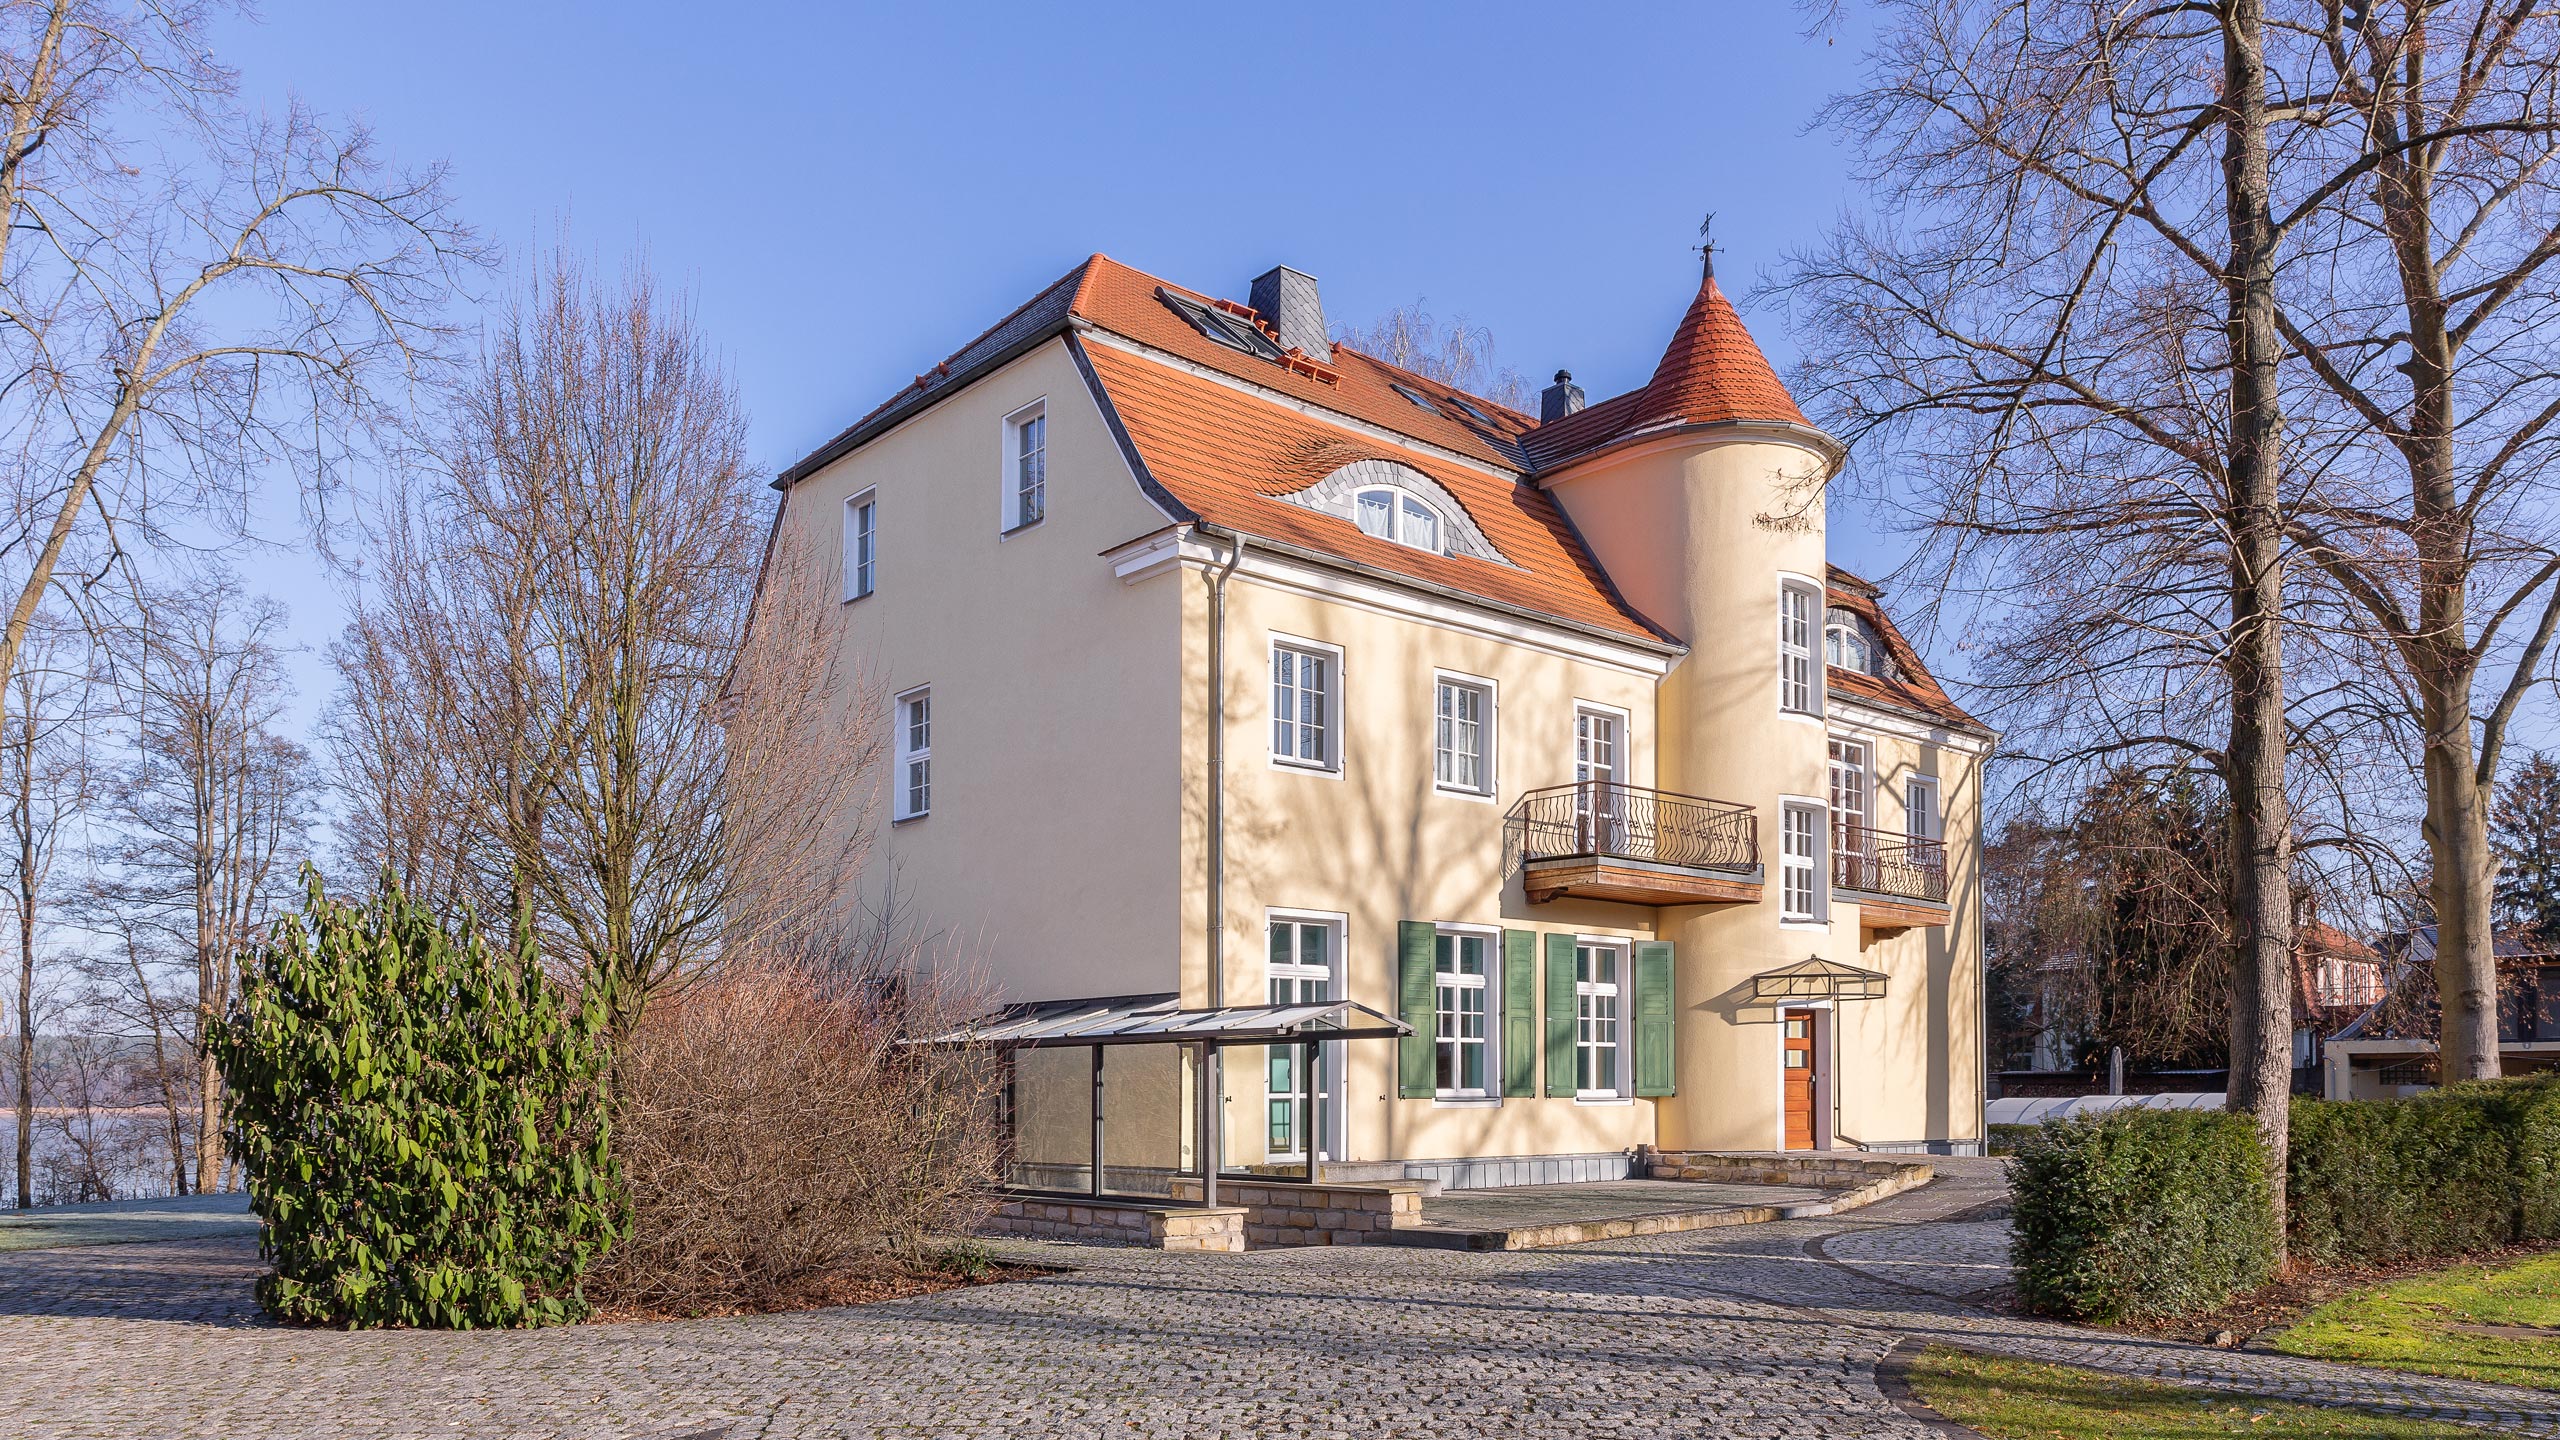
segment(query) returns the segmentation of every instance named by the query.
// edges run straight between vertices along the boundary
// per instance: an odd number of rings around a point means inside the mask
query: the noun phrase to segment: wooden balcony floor
[[[1653,905],[1745,904],[1759,902],[1764,888],[1759,871],[1734,872],[1665,865],[1611,857],[1583,856],[1530,861],[1523,866],[1524,887],[1533,904],[1571,898]]]

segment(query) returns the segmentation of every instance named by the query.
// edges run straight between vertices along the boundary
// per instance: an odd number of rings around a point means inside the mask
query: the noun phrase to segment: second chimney
[[[1316,278],[1282,265],[1252,280],[1247,303],[1275,330],[1282,348],[1296,348],[1321,363],[1331,363],[1332,347],[1322,310]]]
[[[1569,371],[1559,369],[1555,374],[1555,383],[1541,392],[1540,420],[1542,424],[1550,423],[1582,410],[1585,406],[1585,395],[1581,388],[1574,384]]]

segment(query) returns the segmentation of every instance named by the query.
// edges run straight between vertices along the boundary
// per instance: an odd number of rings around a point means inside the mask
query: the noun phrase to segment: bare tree
[[[2545,173],[2560,154],[2560,15],[2507,0],[2322,1],[2295,7],[2312,92],[2323,92],[2341,123],[2305,132],[2297,160],[2338,178],[2303,234],[2320,267],[2283,291],[2276,319],[2301,359],[2308,429],[2336,454],[2287,518],[2301,553],[2336,590],[2339,623],[2369,636],[2372,658],[2398,673],[2363,690],[2409,734],[2423,782],[2445,1078],[2486,1078],[2499,1073],[2489,803],[2509,726],[2538,677],[2560,613],[2560,518],[2549,498],[2560,405],[2560,343],[2548,338],[2560,304],[2549,281],[2560,250],[2560,194]]]
[[[604,286],[558,255],[496,327],[447,431],[434,442],[437,465],[384,505],[373,525],[385,561],[335,657],[342,678],[334,745],[340,783],[356,798],[365,860],[451,881],[483,914],[511,916],[528,899],[549,957],[609,989],[619,1026],[634,1024],[649,998],[751,937],[767,950],[842,942],[840,906],[860,861],[866,792],[877,783],[878,699],[849,671],[825,624],[823,558],[778,549],[757,579],[767,540],[743,451],[744,424],[729,382],[681,304],[664,301],[644,271]]]
[[[111,833],[101,847],[101,873],[91,901],[134,983],[127,1000],[163,1055],[162,1095],[188,1094],[197,1108],[189,1126],[194,1189],[216,1189],[223,1173],[219,1076],[203,1044],[231,1003],[243,954],[291,899],[294,863],[304,849],[317,782],[303,748],[275,731],[289,690],[275,645],[285,614],[273,601],[247,596],[229,576],[213,571],[162,593],[146,595],[135,617],[108,637],[111,673],[128,713],[133,757],[111,787]],[[183,974],[183,1017],[174,1025],[154,970]],[[177,1028],[187,1078],[174,1078],[163,1046],[169,1029]]]
[[[1365,329],[1340,328],[1336,339],[1369,356],[1520,411],[1534,412],[1536,398],[1533,389],[1517,369],[1498,362],[1493,334],[1462,316],[1443,322],[1428,309],[1426,300],[1418,299],[1411,304],[1392,308]]]
[[[22,1209],[33,1204],[40,935],[48,922],[55,870],[65,845],[95,795],[95,766],[90,744],[92,665],[84,634],[53,617],[40,615],[8,684],[14,698],[0,736],[0,831],[8,842],[8,900],[16,921],[18,956],[15,997],[15,1203]]]
[[[21,481],[0,534],[0,677],[15,670],[41,603],[69,561],[94,573],[137,537],[176,517],[240,524],[262,476],[289,470],[322,502],[375,420],[377,388],[418,377],[448,339],[437,314],[457,267],[480,259],[470,235],[449,215],[441,171],[399,172],[386,165],[361,127],[337,133],[297,106],[274,118],[241,112],[207,41],[215,6],[190,0],[131,5],[104,0],[0,0],[0,378],[0,449]]]

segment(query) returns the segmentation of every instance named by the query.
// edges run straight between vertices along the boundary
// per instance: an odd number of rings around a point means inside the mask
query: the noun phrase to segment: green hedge
[[[2290,1245],[2294,1256],[2312,1263],[2376,1263],[2469,1253],[2516,1240],[2560,1237],[2560,1081],[2533,1078],[2460,1084],[2402,1099],[2333,1102],[2297,1101],[2292,1109],[2288,1184]]]
[[[519,919],[520,948],[501,951],[468,922],[457,937],[390,883],[361,905],[331,900],[307,873],[308,901],[250,957],[234,1007],[210,1041],[226,1086],[226,1134],[242,1162],[272,1271],[256,1287],[261,1305],[283,1320],[341,1325],[512,1326],[580,1319],[579,1275],[616,1235],[625,1203],[604,1124],[605,1015],[596,993],[566,993],[543,975],[527,919]]]
[[[2273,1271],[2275,1223],[2266,1176],[2266,1155],[2250,1117],[2222,1112],[2121,1109],[2099,1115],[2047,1121],[2021,1143],[2011,1171],[2015,1235],[2013,1258],[2023,1301],[2042,1313],[2100,1322],[2197,1312],[2265,1282]]]

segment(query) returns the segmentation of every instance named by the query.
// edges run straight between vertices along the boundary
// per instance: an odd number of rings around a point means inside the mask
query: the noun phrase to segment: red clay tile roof
[[[1985,732],[1980,722],[1956,705],[1933,678],[1913,648],[1877,603],[1878,590],[1874,585],[1835,565],[1828,567],[1828,606],[1849,610],[1865,619],[1882,639],[1898,678],[1887,678],[1835,667],[1825,669],[1828,690],[1889,707],[1916,712],[1945,723]]]
[[[1768,420],[1810,427],[1709,270],[1646,387],[1590,406],[1539,430],[1525,442],[1535,465],[1548,468],[1626,435],[1656,427]]]
[[[1106,344],[1085,346],[1090,363],[1153,480],[1212,525],[1334,556],[1630,639],[1659,642],[1662,638],[1622,605],[1549,496],[1529,484],[1370,437],[1218,382]],[[1420,471],[1450,491],[1508,564],[1429,552],[1370,536],[1346,519],[1277,498],[1308,487],[1339,467],[1363,459],[1388,460]]]
[[[1096,255],[1083,268],[1083,280],[1072,301],[1073,314],[1097,326],[1188,361],[1290,397],[1512,471],[1524,468],[1517,441],[1536,422],[1480,397],[1465,396],[1491,423],[1478,424],[1447,403],[1427,412],[1391,388],[1401,382],[1441,402],[1458,391],[1337,344],[1328,366],[1337,377],[1329,383],[1208,339],[1156,294],[1160,288],[1208,305],[1213,299]]]

